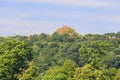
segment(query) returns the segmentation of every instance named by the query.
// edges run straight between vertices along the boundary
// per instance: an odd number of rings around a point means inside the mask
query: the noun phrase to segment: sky
[[[40,34],[42,33],[51,34],[57,29],[64,25],[70,26],[72,28],[77,32],[84,35],[85,34],[91,33],[94,34],[102,34],[112,32],[116,32],[120,31],[120,0],[0,0],[0,36],[8,36],[21,35]]]

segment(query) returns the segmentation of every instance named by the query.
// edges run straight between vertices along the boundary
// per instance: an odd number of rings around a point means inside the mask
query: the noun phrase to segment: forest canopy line
[[[97,34],[88,34],[84,35],[84,36],[78,33],[74,30],[67,26],[63,26],[63,27],[58,29],[51,35],[43,33],[39,34],[36,34],[28,36],[21,36],[19,35],[7,37],[0,37],[0,80],[120,80],[120,32],[115,33]]]

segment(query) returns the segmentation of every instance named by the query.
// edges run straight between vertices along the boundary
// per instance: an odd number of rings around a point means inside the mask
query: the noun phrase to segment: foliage
[[[74,75],[74,80],[103,80],[103,76],[102,78],[103,72],[100,70],[95,70],[91,65],[87,64],[85,66],[78,68],[76,68]]]
[[[25,43],[20,41],[8,39],[6,40],[5,38],[5,40],[2,44],[1,42],[0,48],[1,46],[0,53],[1,53],[0,56],[0,79],[3,80],[16,80],[17,76],[17,74],[21,73],[22,69],[26,67],[26,65],[27,61],[32,59],[32,55],[31,50]]]
[[[52,68],[50,68],[50,69],[46,71],[45,75],[43,76],[43,80],[52,80],[50,79],[55,80],[65,80],[72,79],[73,73],[76,66],[76,65],[73,61],[69,60],[66,60],[62,66],[56,66]]]
[[[0,37],[0,80],[119,80],[120,78],[120,69],[120,32],[116,33],[108,33],[100,35],[101,34],[87,34],[83,36],[79,34],[72,29],[67,26],[60,29],[56,30],[56,32],[50,35],[44,33],[31,35],[29,36],[22,36],[18,35],[9,37]]]
[[[39,80],[37,78],[39,74],[38,68],[34,65],[34,62],[29,62],[28,66],[30,66],[24,71],[23,72],[22,76],[20,76],[19,80]]]

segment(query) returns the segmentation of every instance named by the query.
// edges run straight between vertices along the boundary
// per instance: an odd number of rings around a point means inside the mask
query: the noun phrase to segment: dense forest
[[[115,33],[97,34],[88,34],[82,35],[78,33],[74,30],[67,26],[58,29],[52,34],[46,34],[44,33],[31,35],[29,36],[20,36],[20,35],[5,37],[0,37],[0,80],[120,80],[120,32]]]

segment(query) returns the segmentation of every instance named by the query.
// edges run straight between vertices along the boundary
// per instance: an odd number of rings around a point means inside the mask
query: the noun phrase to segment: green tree
[[[91,65],[88,64],[86,65],[85,66],[80,68],[76,68],[74,75],[74,79],[77,80],[91,80],[92,79],[93,69]]]
[[[74,80],[104,80],[102,76],[103,74],[104,73],[100,70],[94,69],[91,65],[87,64],[85,66],[78,68],[77,67],[74,73]]]
[[[45,80],[72,80],[73,76],[73,73],[76,65],[73,61],[69,60],[66,60],[63,65],[64,66],[56,66],[52,68],[51,68],[45,72],[45,74],[42,79]]]
[[[23,71],[22,76],[20,76],[19,80],[40,80],[39,77],[39,72],[38,67],[35,66],[33,61],[28,64],[29,67],[27,69]]]
[[[90,64],[93,66],[97,68],[99,68],[99,63],[103,58],[105,55],[107,50],[109,49],[110,45],[109,43],[106,43],[102,41],[92,41],[88,43],[87,42],[83,44],[81,48],[79,49],[80,59],[79,65]]]
[[[118,69],[116,75],[115,77],[114,75],[114,80],[120,80],[120,69]]]
[[[8,39],[3,42],[5,43],[0,44],[0,49],[1,47],[0,51],[1,55],[0,53],[0,79],[3,80],[17,80],[17,74],[19,74],[23,71],[21,70],[26,67],[26,65],[27,61],[32,59],[31,47],[30,49],[27,44],[21,41],[10,39]]]

